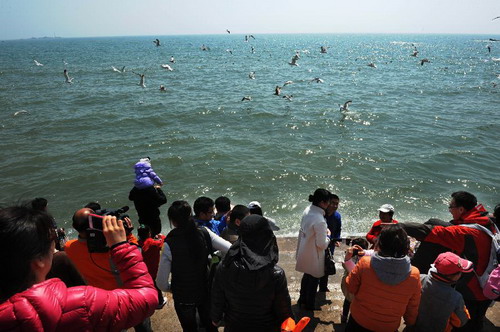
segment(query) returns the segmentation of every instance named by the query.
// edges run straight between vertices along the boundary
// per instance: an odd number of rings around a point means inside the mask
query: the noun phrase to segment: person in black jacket
[[[161,223],[159,207],[167,202],[167,199],[164,193],[159,186],[153,186],[140,189],[134,186],[134,187],[129,194],[129,200],[133,201],[136,210],[138,214],[138,223],[150,226],[152,237],[156,236],[157,234],[161,233]]]
[[[279,256],[276,238],[273,233],[266,218],[259,215],[251,215],[246,217],[241,221],[239,229],[240,237],[231,247],[217,270],[212,290],[211,317],[214,325],[218,325],[224,318],[225,326],[224,331],[280,331],[280,324],[289,317],[293,317],[285,273],[283,269],[276,265]]]

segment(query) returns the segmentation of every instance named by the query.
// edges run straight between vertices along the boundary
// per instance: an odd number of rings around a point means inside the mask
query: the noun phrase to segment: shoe
[[[167,298],[165,297],[163,297],[163,300],[161,304],[160,302],[156,308],[156,310],[159,310],[163,308],[167,303]]]

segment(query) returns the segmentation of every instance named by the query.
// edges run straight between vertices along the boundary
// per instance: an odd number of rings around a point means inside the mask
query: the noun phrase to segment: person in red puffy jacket
[[[89,286],[66,287],[62,281],[56,278],[44,280],[51,267],[54,245],[55,233],[51,225],[52,219],[47,213],[21,206],[0,209],[0,261],[4,269],[0,275],[0,325],[3,331],[59,331],[67,329],[78,331],[118,331],[135,326],[153,314],[158,302],[157,294],[154,285],[137,247],[127,243],[122,221],[110,216],[103,217],[103,233],[110,248],[111,256],[124,282],[123,288],[109,291]]]

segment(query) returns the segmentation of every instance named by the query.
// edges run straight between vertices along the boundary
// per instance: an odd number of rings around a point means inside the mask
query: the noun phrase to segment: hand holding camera
[[[107,215],[108,216],[104,216],[102,223],[103,223],[103,232],[105,239],[106,237],[106,242],[109,247],[113,246],[115,244],[126,241],[126,236],[125,229],[123,225],[123,221],[121,219],[117,219],[115,216],[111,216]]]
[[[350,260],[353,256],[364,256],[364,249],[358,245],[353,245],[353,246],[348,248],[346,251],[345,257],[344,260],[346,261]]]

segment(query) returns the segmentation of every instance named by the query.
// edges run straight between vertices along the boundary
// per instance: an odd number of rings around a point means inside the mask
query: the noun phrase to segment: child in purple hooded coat
[[[155,173],[151,166],[150,160],[150,157],[142,158],[134,166],[136,177],[134,182],[134,186],[138,189],[142,189],[156,185],[154,184],[163,185],[163,183],[159,176]]]

